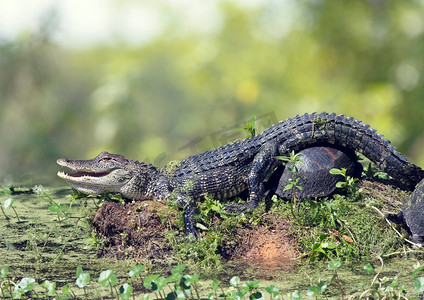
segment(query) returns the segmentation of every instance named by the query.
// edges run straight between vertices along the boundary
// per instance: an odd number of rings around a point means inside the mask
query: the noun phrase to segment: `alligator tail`
[[[332,145],[347,148],[361,153],[368,158],[380,168],[392,177],[408,187],[415,187],[424,177],[424,170],[409,161],[397,151],[395,147],[391,145],[389,141],[385,139],[367,124],[353,118],[342,115],[323,113],[313,113],[295,117],[275,125],[263,133],[263,137],[266,141],[273,137],[277,139],[280,146],[279,150],[282,155],[292,150],[300,150],[315,145]]]

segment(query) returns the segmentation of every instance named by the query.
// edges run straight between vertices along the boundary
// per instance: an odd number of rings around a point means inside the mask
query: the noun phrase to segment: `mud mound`
[[[259,227],[250,226],[238,229],[236,236],[236,247],[232,255],[232,259],[237,260],[242,260],[251,264],[257,264],[268,269],[273,269],[279,267],[286,267],[295,264],[294,262],[300,255],[296,249],[297,243],[290,230],[291,224],[289,219],[268,214],[263,217],[267,219],[267,226],[257,226]]]
[[[164,258],[169,255],[172,249],[164,241],[166,230],[175,229],[172,224],[175,224],[177,212],[169,209],[167,206],[157,202],[149,201],[140,202],[125,204],[110,202],[104,202],[102,206],[97,212],[93,220],[93,225],[100,238],[102,243],[98,250],[98,256],[113,257],[120,259],[131,257],[142,257],[153,261],[157,258]]]
[[[146,259],[154,263],[159,257],[163,262],[164,258],[172,256],[172,248],[165,240],[165,233],[170,230],[178,230],[175,225],[178,212],[170,209],[166,205],[151,201],[124,204],[105,201],[93,219],[93,225],[103,243],[98,250],[98,256],[113,257],[120,259],[132,257]],[[293,264],[293,259],[298,257],[295,240],[290,233],[290,221],[286,219],[267,214],[263,217],[266,218],[267,226],[253,226],[249,225],[235,229],[232,236],[227,238],[219,249],[221,256],[224,260],[241,260],[271,268],[282,265]]]

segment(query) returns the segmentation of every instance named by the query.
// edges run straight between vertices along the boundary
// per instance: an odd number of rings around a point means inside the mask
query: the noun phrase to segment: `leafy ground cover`
[[[310,298],[419,297],[424,289],[424,280],[422,276],[422,250],[403,240],[407,236],[402,230],[387,222],[383,215],[398,211],[402,200],[407,193],[378,182],[364,181],[356,187],[356,192],[335,196],[329,201],[310,200],[299,203],[284,202],[272,197],[252,213],[234,216],[226,215],[223,209],[225,205],[209,197],[199,205],[198,228],[204,237],[198,242],[188,242],[182,231],[182,212],[170,203],[156,203],[147,201],[138,203],[123,203],[119,197],[102,203],[103,199],[73,195],[69,188],[4,188],[0,198],[2,209],[0,216],[0,297],[7,299],[56,297],[56,299],[99,298],[145,299],[150,298],[222,298],[231,299],[286,298],[293,299]]]

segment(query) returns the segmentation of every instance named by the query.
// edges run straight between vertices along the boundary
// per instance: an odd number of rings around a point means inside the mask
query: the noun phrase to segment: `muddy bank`
[[[114,257],[118,259],[133,258],[141,258],[146,259],[153,263],[162,261],[166,258],[173,255],[173,250],[166,238],[168,231],[179,231],[176,225],[178,212],[161,203],[150,201],[140,201],[140,202],[124,204],[115,202],[104,202],[93,219],[93,226],[103,242],[98,251],[99,257]],[[282,265],[293,264],[294,260],[299,257],[295,239],[290,232],[291,223],[289,219],[268,214],[263,217],[267,219],[267,226],[262,225],[256,226],[248,225],[235,229],[231,236],[224,237],[222,245],[218,248],[219,254],[224,261],[244,261],[272,268]],[[187,238],[180,231],[181,239]]]

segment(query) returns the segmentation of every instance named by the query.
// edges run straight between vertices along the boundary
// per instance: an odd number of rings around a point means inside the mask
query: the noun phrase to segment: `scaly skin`
[[[217,198],[228,198],[234,196],[247,189],[249,190],[249,201],[244,204],[227,206],[228,211],[237,212],[255,208],[262,199],[264,194],[263,181],[278,162],[275,157],[281,155],[286,155],[292,150],[297,151],[314,146],[334,146],[347,148],[361,153],[396,180],[409,187],[415,187],[424,177],[424,171],[419,167],[411,163],[383,138],[367,125],[344,115],[321,113],[314,113],[295,117],[274,125],[255,137],[229,144],[185,159],[171,172],[143,163],[127,159],[122,156],[103,152],[91,160],[70,160],[63,158],[57,161],[59,165],[67,167],[76,172],[72,176],[59,171],[58,176],[64,179],[74,188],[84,193],[95,194],[106,192],[117,192],[130,199],[138,200],[147,198],[158,200],[174,197],[185,209],[185,227],[187,234],[198,237],[193,218],[196,200],[200,199],[205,192]],[[424,224],[417,223],[412,212],[421,207],[422,191],[418,198],[406,199],[408,213],[404,213],[406,221],[417,241],[424,236]],[[418,186],[424,186],[423,182]]]

